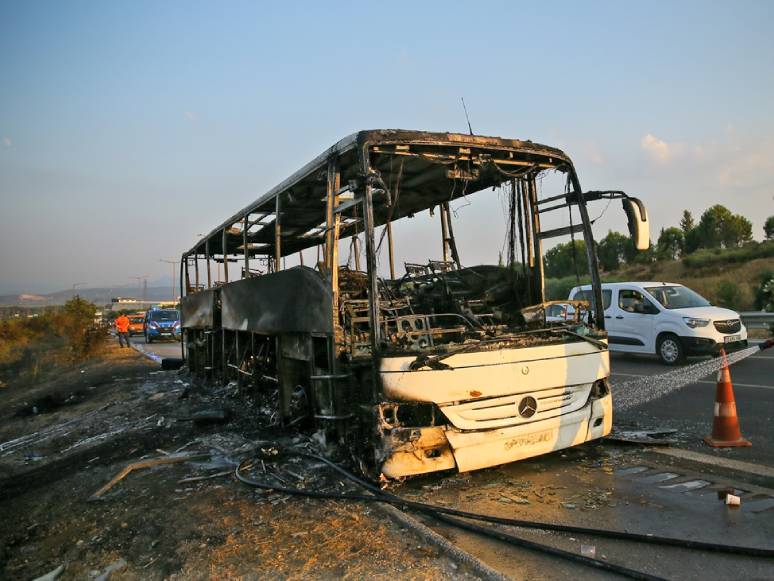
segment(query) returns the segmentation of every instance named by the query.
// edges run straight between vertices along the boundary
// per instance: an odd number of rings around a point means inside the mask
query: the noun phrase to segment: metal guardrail
[[[765,312],[762,311],[758,312],[743,312],[739,313],[744,325],[749,328],[751,327],[756,328],[766,328],[770,325],[774,325],[774,312]]]

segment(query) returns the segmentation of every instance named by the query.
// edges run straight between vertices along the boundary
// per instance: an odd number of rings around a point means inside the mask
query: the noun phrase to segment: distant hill
[[[45,294],[36,294],[24,293],[16,295],[8,295],[0,296],[0,306],[22,306],[29,307],[62,305],[74,295],[72,289]],[[142,293],[135,287],[105,287],[101,288],[79,288],[76,292],[79,296],[98,305],[110,304],[112,299],[118,297],[142,299]],[[150,301],[170,301],[170,286],[165,287],[148,287],[146,299]]]

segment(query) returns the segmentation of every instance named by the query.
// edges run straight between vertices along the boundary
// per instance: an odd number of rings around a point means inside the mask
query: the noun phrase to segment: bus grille
[[[477,400],[454,405],[443,405],[439,406],[452,425],[459,429],[466,430],[490,429],[523,424],[547,419],[576,411],[584,406],[588,399],[592,384],[582,384],[573,386],[546,389],[510,395]],[[535,408],[532,413],[520,414],[519,409],[524,403]],[[529,397],[534,403],[524,402]]]

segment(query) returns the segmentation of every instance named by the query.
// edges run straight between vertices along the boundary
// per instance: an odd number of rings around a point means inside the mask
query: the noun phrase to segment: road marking
[[[645,466],[636,466],[619,470],[618,469],[615,474],[622,475],[636,474],[647,471],[649,468]]]
[[[680,475],[675,473],[667,472],[659,473],[654,475],[652,474],[644,477],[639,481],[647,483],[654,484],[667,481],[672,480],[679,477]]]
[[[142,347],[138,344],[130,343],[131,347],[145,356],[157,363],[161,363],[162,357],[154,353],[147,351]]]
[[[770,497],[768,498],[754,501],[745,505],[746,510],[756,513],[762,512],[770,509],[774,507],[774,498]]]
[[[734,387],[756,388],[767,389],[774,389],[774,385],[750,384],[748,383],[732,382]],[[650,374],[638,374],[624,373],[612,372],[610,376],[631,377],[643,378],[648,377],[654,377]],[[700,383],[701,384],[717,385],[717,381],[704,380],[700,380],[696,382],[692,382],[692,384]]]
[[[711,484],[711,482],[704,480],[694,480],[692,481],[675,484],[658,486],[662,489],[672,490],[679,492],[683,492],[691,490],[701,489]]]
[[[770,478],[774,478],[774,468],[768,466],[724,458],[718,455],[712,455],[681,449],[658,448],[652,447],[649,451],[654,453],[684,459],[717,467],[721,467],[733,470]]]

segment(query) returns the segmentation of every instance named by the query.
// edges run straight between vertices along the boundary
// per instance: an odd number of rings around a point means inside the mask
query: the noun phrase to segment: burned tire
[[[663,364],[668,365],[676,365],[685,361],[685,352],[681,341],[678,336],[668,333],[659,336],[656,346],[656,353]]]

